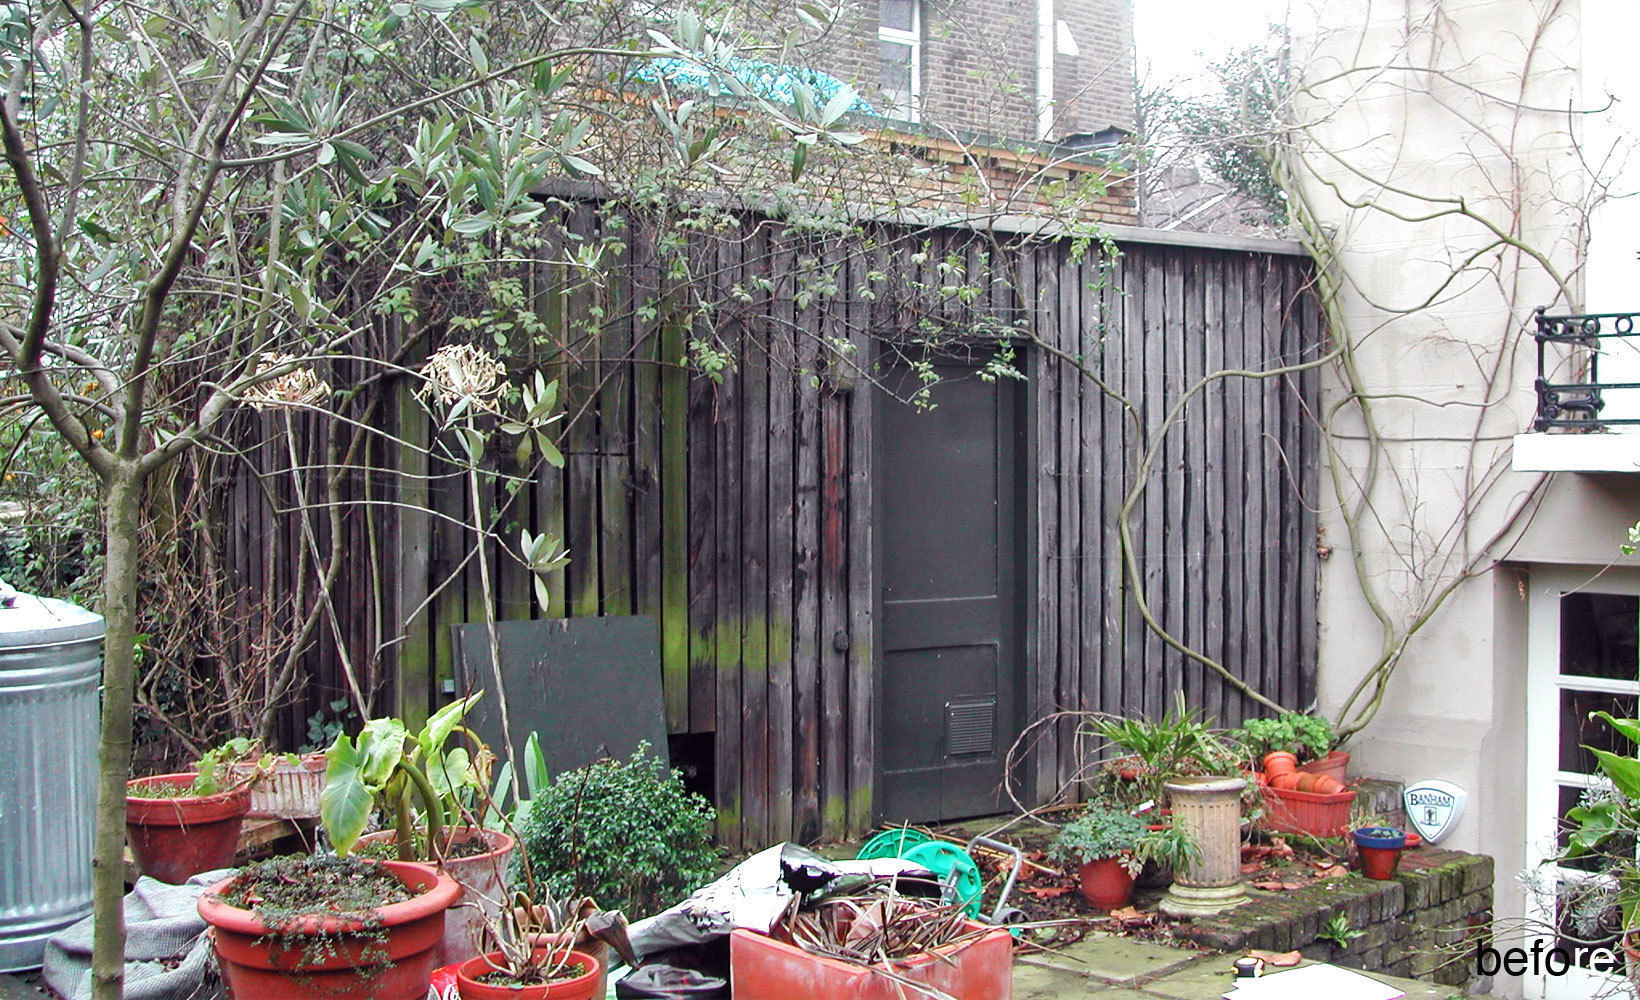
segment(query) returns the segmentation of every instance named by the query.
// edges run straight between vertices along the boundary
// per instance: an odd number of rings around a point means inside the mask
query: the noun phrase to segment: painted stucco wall
[[[1401,621],[1419,615],[1471,559],[1475,566],[1409,643],[1375,720],[1353,743],[1358,772],[1407,779],[1442,777],[1471,790],[1468,812],[1446,845],[1496,856],[1499,927],[1522,914],[1522,896],[1514,877],[1525,862],[1524,745],[1527,592],[1532,564],[1609,565],[1640,508],[1640,476],[1557,473],[1539,488],[1540,474],[1510,471],[1511,436],[1526,429],[1534,411],[1535,346],[1525,331],[1532,307],[1579,308],[1583,301],[1581,201],[1588,182],[1576,149],[1583,123],[1563,109],[1581,107],[1582,10],[1632,0],[1397,0],[1373,3],[1340,1],[1296,23],[1295,58],[1310,82],[1325,80],[1299,108],[1306,129],[1298,182],[1338,250],[1339,330],[1353,344],[1354,378],[1330,368],[1325,383],[1329,406],[1357,388],[1369,395],[1377,433],[1376,474],[1353,541],[1345,514],[1359,504],[1374,455],[1366,443],[1367,427],[1347,405],[1332,429],[1337,493],[1324,498],[1322,543],[1333,551],[1323,567],[1320,594],[1319,696],[1323,711],[1345,704],[1380,651],[1381,629],[1359,582],[1364,576],[1385,612]],[[1542,264],[1499,244],[1498,233],[1452,212],[1457,198],[1545,257]],[[1640,310],[1640,280],[1628,305]]]

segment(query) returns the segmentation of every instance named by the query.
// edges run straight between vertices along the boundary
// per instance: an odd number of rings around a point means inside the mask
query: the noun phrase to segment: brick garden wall
[[[1474,955],[1477,944],[1489,942],[1492,929],[1494,863],[1488,856],[1429,848],[1404,853],[1398,875],[1387,882],[1353,878],[1326,881],[1298,891],[1258,894],[1254,902],[1216,918],[1179,927],[1181,936],[1226,953],[1260,949],[1279,952],[1298,950],[1311,958],[1350,967],[1464,987],[1475,977]],[[1317,937],[1340,912],[1361,935],[1342,947]]]

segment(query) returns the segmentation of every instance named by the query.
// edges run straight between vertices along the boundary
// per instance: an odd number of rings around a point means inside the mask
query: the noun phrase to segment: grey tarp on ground
[[[172,885],[141,876],[123,902],[127,929],[125,991],[126,1000],[206,1000],[220,996],[208,942],[202,936],[207,926],[196,910],[197,899],[211,885],[233,875],[233,869],[198,874],[182,885]],[[88,917],[52,937],[47,943],[42,969],[48,985],[70,1000],[88,1000],[91,994],[91,960],[93,920]]]

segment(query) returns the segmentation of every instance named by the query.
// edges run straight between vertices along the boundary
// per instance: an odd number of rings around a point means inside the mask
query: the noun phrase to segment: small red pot
[[[547,984],[519,987],[491,985],[479,982],[474,978],[491,970],[503,958],[499,953],[475,957],[463,963],[457,971],[458,992],[462,1000],[589,1000],[600,995],[596,990],[602,981],[602,969],[597,959],[583,951],[570,951],[570,961],[580,963],[589,971],[575,978]],[[541,956],[547,953],[544,948],[534,954]]]
[[[232,1000],[424,1000],[443,932],[445,911],[459,899],[461,890],[454,880],[429,866],[405,862],[381,861],[418,896],[373,909],[370,929],[359,921],[317,916],[303,920],[297,927],[274,931],[253,912],[228,905],[220,898],[232,879],[216,884],[201,897],[197,905],[201,917],[214,928],[215,952]],[[322,959],[313,961],[295,939],[305,935],[328,938]]]
[[[1079,868],[1080,891],[1089,904],[1098,909],[1109,911],[1129,905],[1132,901],[1134,881],[1120,858],[1105,858],[1082,864]]]
[[[1297,759],[1294,754],[1284,751],[1275,751],[1265,755],[1263,759],[1264,772],[1273,780],[1280,775],[1292,773],[1297,770]]]
[[[181,884],[194,874],[232,866],[243,822],[250,807],[251,789],[244,785],[215,795],[166,798],[142,797],[143,788],[157,786],[189,786],[195,778],[195,773],[178,773],[135,779],[129,782],[126,812],[127,841],[143,874],[171,884]]]

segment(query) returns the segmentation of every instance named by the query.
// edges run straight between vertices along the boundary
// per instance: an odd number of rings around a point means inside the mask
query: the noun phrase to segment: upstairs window
[[[920,0],[879,0],[879,23],[880,87],[886,104],[885,115],[907,121],[916,121],[918,117],[918,102],[921,92],[920,66],[922,53]]]

